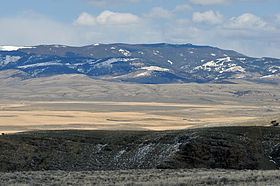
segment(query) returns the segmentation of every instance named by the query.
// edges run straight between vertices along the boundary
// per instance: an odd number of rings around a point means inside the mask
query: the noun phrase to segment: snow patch
[[[207,62],[200,66],[195,67],[194,70],[200,70],[215,71],[220,73],[221,74],[225,72],[239,72],[243,73],[247,71],[242,67],[240,66],[235,65],[237,64],[232,63],[232,59],[230,57],[226,57],[224,58],[218,58],[218,59]],[[203,62],[202,60],[201,62]]]
[[[121,62],[129,62],[134,61],[139,59],[137,58],[113,58],[106,60],[95,65],[98,67],[105,66],[112,66],[112,63]],[[97,63],[99,61],[96,61],[93,63]]]
[[[22,58],[19,56],[12,56],[8,55],[4,57],[5,58],[0,61],[0,65],[7,65],[7,64],[16,62],[20,59]]]
[[[201,66],[208,68],[206,67],[215,67],[219,66],[216,62],[212,61],[210,61],[206,63]]]
[[[137,74],[134,76],[135,78],[140,77],[146,77],[151,75],[151,71],[145,71],[147,72],[142,72],[138,74]]]
[[[275,73],[279,71],[280,71],[280,66],[272,66],[267,70],[270,72],[274,74]]]
[[[244,68],[240,66],[233,66],[225,70],[225,72],[244,72],[242,73],[246,72]]]
[[[217,61],[219,62],[223,62],[221,61],[225,62],[229,62],[232,61],[230,57],[227,57],[223,58],[218,58]]]
[[[273,74],[272,75],[268,75],[260,77],[260,79],[272,78],[276,78],[280,76],[279,75]]]
[[[161,53],[157,50],[153,50],[153,54],[155,55],[159,55]]]
[[[165,72],[169,71],[169,69],[156,66],[149,66],[147,67],[143,67],[140,69],[151,71],[160,71]]]
[[[28,65],[20,66],[17,68],[24,69],[33,67],[37,67],[50,66],[58,66],[56,65],[62,66],[62,64],[57,62],[46,62],[44,63],[40,63],[32,64]]]
[[[34,48],[34,47],[20,46],[0,46],[0,51],[16,51],[20,49],[27,49]]]
[[[236,58],[241,61],[245,61],[247,59],[245,58]]]
[[[172,65],[174,63],[170,60],[166,61]]]
[[[156,50],[153,50],[153,55],[158,56],[162,58],[164,57],[161,55],[160,56],[160,51]]]
[[[131,56],[131,55],[130,51],[123,49],[119,49],[119,52],[123,54],[123,55],[127,57],[130,56]]]

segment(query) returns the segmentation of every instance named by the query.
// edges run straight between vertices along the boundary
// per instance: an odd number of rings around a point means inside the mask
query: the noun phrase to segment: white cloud
[[[218,12],[214,12],[213,10],[208,10],[210,11],[202,12],[195,12],[194,11],[193,16],[192,18],[193,22],[200,23],[215,24],[219,24],[223,22],[223,15]]]
[[[83,13],[82,12],[76,20],[75,19],[75,24],[79,25],[90,26],[91,26],[96,24],[96,18],[88,13],[84,12]]]
[[[159,42],[182,43],[188,43],[217,46],[222,48],[233,49],[251,56],[266,56],[279,57],[280,39],[279,40],[280,29],[267,29],[276,25],[277,21],[269,18],[265,19],[252,14],[251,15],[245,14],[229,19],[224,18],[217,12],[211,11],[207,14],[203,12],[197,15],[195,24],[190,18],[175,15],[175,9],[168,11],[174,16],[170,19],[160,20],[144,16],[128,21],[122,17],[124,13],[117,19],[120,14],[116,12],[104,13],[94,16],[85,12],[80,14],[74,25],[70,23],[64,23],[39,15],[24,15],[8,17],[0,17],[0,23],[1,27],[0,32],[0,45],[22,45],[53,44],[80,45],[85,45],[95,43],[113,43],[117,42],[132,43],[150,43]],[[79,26],[81,25],[89,25],[87,26]]]
[[[237,29],[269,29],[268,24],[261,18],[253,14],[249,13],[245,13],[237,17],[232,17],[227,25],[228,28]]]
[[[103,11],[99,16],[98,15],[96,19],[99,24],[119,24],[117,25],[126,24],[132,24],[137,23],[140,19],[139,17],[133,14],[129,13],[123,13],[107,11]]]
[[[140,18],[139,17],[135,15],[130,13],[126,13],[114,12],[106,10],[96,17],[92,15],[85,12],[81,13],[77,19],[76,18],[75,23],[76,25],[91,26],[98,24],[105,25],[121,25],[134,24],[139,22],[140,20]]]
[[[220,4],[224,4],[229,2],[229,0],[190,0],[191,3],[199,5],[211,5]]]

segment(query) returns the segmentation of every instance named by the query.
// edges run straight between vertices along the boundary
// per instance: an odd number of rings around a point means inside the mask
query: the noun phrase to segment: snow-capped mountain
[[[83,74],[95,79],[104,79],[112,81],[118,81],[144,83],[162,83],[185,82],[211,82],[215,81],[220,82],[232,79],[244,79],[257,80],[273,78],[279,78],[280,74],[280,60],[272,58],[255,58],[247,56],[231,50],[223,50],[215,47],[207,46],[198,46],[190,44],[184,44],[180,45],[160,43],[158,44],[98,44],[80,47],[73,47],[61,45],[46,45],[26,47],[0,46],[0,70],[7,70],[12,69],[21,71],[25,73],[27,78],[32,78],[64,74]]]

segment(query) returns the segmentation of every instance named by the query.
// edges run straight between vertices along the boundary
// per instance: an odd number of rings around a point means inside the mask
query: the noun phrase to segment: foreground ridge
[[[45,131],[18,133],[11,135],[5,135],[0,137],[0,160],[1,162],[0,171],[27,171],[50,170],[80,171],[99,170],[138,169],[159,169],[206,168],[237,169],[278,169],[280,165],[279,148],[280,132],[280,128],[274,127],[218,127],[216,128],[205,128],[188,130],[176,131],[155,132],[149,131],[54,131]]]

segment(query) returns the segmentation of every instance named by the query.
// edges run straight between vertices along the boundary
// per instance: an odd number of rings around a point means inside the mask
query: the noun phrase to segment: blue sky
[[[10,0],[1,2],[0,11],[0,45],[30,45],[47,44],[84,45],[96,43],[114,43],[118,42],[133,43],[154,43],[158,42],[179,43],[190,43],[204,45],[210,45],[228,49],[233,49],[245,54],[259,57],[263,56],[280,57],[280,0]]]

